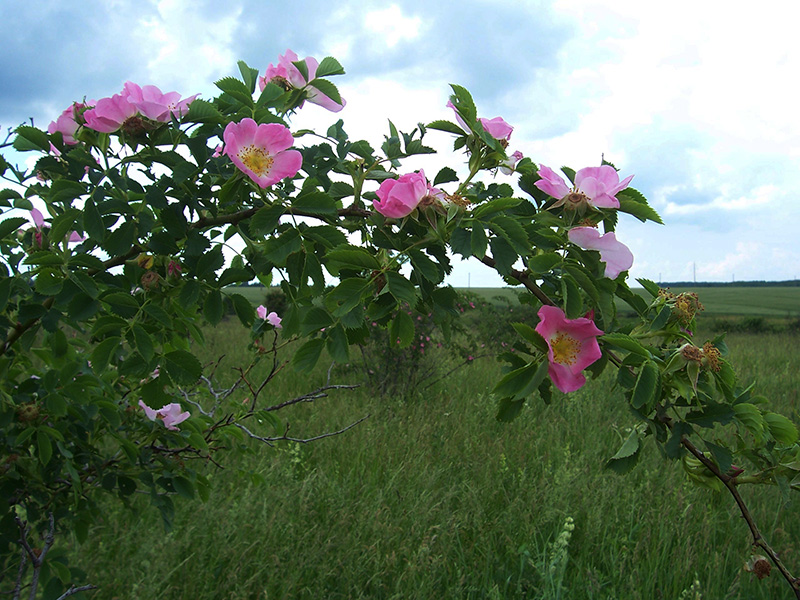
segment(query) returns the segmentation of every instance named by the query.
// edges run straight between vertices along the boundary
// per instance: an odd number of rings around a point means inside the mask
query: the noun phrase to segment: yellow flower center
[[[581,348],[581,342],[575,338],[565,333],[560,333],[550,340],[550,346],[553,352],[553,358],[554,362],[564,365],[571,365],[576,362]]]
[[[268,154],[264,149],[251,145],[241,149],[238,155],[240,159],[247,168],[260,177],[268,175],[270,171],[274,161],[273,157]]]

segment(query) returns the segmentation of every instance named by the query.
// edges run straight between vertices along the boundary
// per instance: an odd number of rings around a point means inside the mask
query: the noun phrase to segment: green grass
[[[767,286],[763,287],[705,287],[669,288],[674,294],[686,291],[697,293],[705,308],[704,315],[709,316],[753,316],[793,318],[800,317],[800,287]],[[456,288],[460,291],[472,293],[484,300],[497,302],[499,298],[515,302],[520,288],[476,288]],[[263,303],[266,289],[258,287],[239,287],[234,290],[244,295],[255,305]],[[618,303],[620,310],[631,310],[622,302]],[[633,289],[648,298],[642,287]]]
[[[366,390],[342,391],[312,405],[295,406],[288,417],[295,433],[313,434],[338,428],[369,413],[371,418],[344,435],[302,446],[258,447],[244,460],[220,470],[208,466],[214,489],[208,502],[179,501],[173,531],[164,534],[159,517],[143,496],[132,513],[109,501],[103,522],[77,552],[90,581],[102,587],[92,598],[226,599],[331,598],[588,598],[674,599],[699,579],[703,598],[789,598],[788,587],[775,575],[761,583],[740,569],[749,554],[749,533],[728,497],[690,486],[676,463],[663,460],[652,446],[634,472],[620,477],[602,468],[633,421],[608,375],[567,397],[559,395],[550,407],[533,401],[513,424],[496,423],[490,389],[499,374],[498,365],[485,358],[461,370],[420,398],[404,402],[372,395]],[[729,339],[734,361],[747,377],[758,376],[761,389],[777,407],[797,421],[796,374],[800,368],[796,335],[735,336]],[[744,490],[764,533],[793,572],[800,573],[800,521],[794,508],[782,507],[777,489]],[[224,374],[246,359],[236,342],[238,329],[233,321],[209,334],[209,361],[227,355],[218,372]],[[275,402],[323,383],[324,367],[308,378],[285,372],[270,390]],[[562,532],[569,516],[575,527],[566,543]],[[554,544],[561,533],[564,554]],[[352,382],[353,372],[337,383]]]

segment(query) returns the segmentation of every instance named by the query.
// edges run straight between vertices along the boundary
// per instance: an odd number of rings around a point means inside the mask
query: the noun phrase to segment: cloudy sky
[[[800,46],[795,39],[800,6],[795,0],[773,0],[757,4],[735,0],[674,0],[666,4],[636,0],[418,0],[334,2],[319,0],[277,2],[270,0],[85,0],[81,2],[1,0],[0,22],[4,51],[0,57],[0,125],[4,130],[30,120],[44,129],[71,101],[117,94],[126,80],[157,85],[165,91],[214,96],[213,80],[235,73],[238,58],[262,70],[289,47],[302,56],[336,56],[348,72],[335,80],[348,105],[338,116],[310,104],[296,117],[295,125],[325,127],[341,116],[349,134],[380,145],[388,117],[402,129],[453,115],[445,107],[451,82],[465,85],[474,95],[481,117],[501,116],[515,127],[510,148],[551,167],[597,165],[603,154],[646,195],[665,220],[665,227],[624,218],[617,235],[636,255],[632,276],[664,281],[786,280],[800,277],[800,118],[797,111]],[[478,264],[463,263],[450,280],[454,285],[493,286],[501,283]],[[446,152],[452,141],[450,135],[431,131],[425,140]],[[442,163],[434,161],[426,169],[433,174]],[[448,156],[455,167],[464,157]]]

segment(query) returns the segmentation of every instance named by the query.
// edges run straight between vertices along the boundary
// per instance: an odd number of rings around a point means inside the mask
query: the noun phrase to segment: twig
[[[733,497],[739,509],[749,528],[753,538],[753,545],[763,550],[772,562],[779,570],[794,592],[796,598],[800,599],[800,579],[793,577],[775,552],[761,534],[750,512],[738,491],[736,479],[722,472],[717,465],[684,436],[681,441],[682,445],[693,455],[718,479],[723,483]]]
[[[288,433],[291,425],[287,422],[283,436],[269,437],[259,436],[253,433],[243,425],[237,422],[232,424],[238,427],[248,435],[248,437],[267,444],[272,447],[274,442],[285,441],[289,441],[303,444],[313,442],[322,439],[339,435],[356,426],[371,416],[369,413],[367,415],[345,427],[337,431],[324,433],[310,438],[297,438],[289,437]]]
[[[77,593],[94,589],[97,589],[97,586],[89,584],[87,585],[79,586],[71,585],[69,589],[63,594],[55,600],[63,600],[68,597]]]
[[[361,386],[358,384],[352,384],[348,385],[344,384],[336,384],[332,385],[327,385],[317,389],[309,393],[266,408],[265,411],[276,411],[291,405],[304,402],[312,402],[317,399],[328,397],[327,391],[333,389],[355,389]]]

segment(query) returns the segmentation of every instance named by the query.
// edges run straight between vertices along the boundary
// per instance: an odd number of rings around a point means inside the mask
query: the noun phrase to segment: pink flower
[[[294,176],[302,165],[302,154],[296,150],[287,150],[292,146],[294,139],[288,128],[283,125],[275,123],[257,125],[253,119],[246,118],[238,123],[229,123],[224,130],[223,138],[225,145],[224,152],[233,162],[240,169],[263,189],[285,178]]]
[[[42,232],[44,228],[49,228],[49,225],[44,222],[43,214],[37,208],[32,208],[30,212],[34,225],[36,231],[34,235],[38,246],[41,247],[42,243]],[[83,241],[87,238],[74,231],[70,235],[68,242],[79,242]]]
[[[263,305],[257,306],[256,312],[259,319],[265,320],[278,330],[282,328],[281,319],[275,312],[271,312],[267,313],[267,308]]]
[[[128,97],[121,94],[116,94],[111,97],[98,100],[94,107],[84,112],[83,117],[87,127],[96,131],[106,133],[111,133],[119,130],[128,119],[137,115],[138,110],[135,104],[128,99]]]
[[[516,165],[524,156],[520,151],[516,151],[504,161],[501,161],[499,165],[500,171],[506,175],[510,175],[514,172]]]
[[[485,131],[497,140],[509,142],[513,128],[500,117],[496,117],[492,119],[480,118],[478,120],[482,125]]]
[[[606,263],[605,276],[614,280],[621,272],[629,270],[633,263],[633,255],[627,246],[617,240],[614,232],[609,232],[601,235],[595,227],[576,227],[568,231],[569,240],[582,248],[589,250],[596,250],[600,252],[602,262]]]
[[[61,133],[65,144],[70,145],[74,145],[78,143],[74,136],[80,125],[78,121],[78,111],[87,107],[85,104],[76,102],[63,111],[59,117],[48,126],[48,133],[52,134],[57,132]]]
[[[128,80],[124,85],[122,96],[135,106],[142,115],[159,122],[169,122],[172,116],[179,118],[187,113],[189,105],[199,94],[181,100],[180,94],[174,92],[162,93],[158,87],[151,85],[142,87]]]
[[[308,101],[334,112],[340,111],[346,104],[343,98],[341,104],[335,101],[312,86],[307,85],[315,79],[317,69],[319,65],[318,61],[312,57],[303,58],[308,75],[307,79],[293,63],[300,62],[296,53],[287,48],[286,54],[279,56],[278,66],[268,65],[264,76],[259,78],[259,88],[263,91],[267,84],[272,81],[285,88],[304,89]]]
[[[604,333],[596,327],[592,320],[587,318],[567,319],[560,308],[545,305],[537,312],[541,322],[534,328],[546,340],[548,347],[549,375],[556,387],[565,393],[577,390],[585,384],[586,380],[582,371],[602,356],[596,337]]]
[[[181,405],[177,403],[171,403],[157,410],[154,410],[148,406],[140,399],[139,404],[144,410],[148,418],[153,421],[157,420],[162,420],[164,425],[168,430],[176,431],[180,430],[175,426],[192,416],[189,411],[181,412]]]
[[[400,176],[397,180],[389,179],[383,181],[376,192],[380,200],[373,201],[373,206],[379,213],[388,218],[402,218],[410,214],[415,209],[422,199],[429,194],[429,186],[423,170]]]
[[[571,190],[561,177],[549,168],[540,164],[539,175],[543,178],[534,184],[539,189],[560,201],[553,206],[570,205],[575,205],[586,202],[592,206],[600,208],[619,208],[620,204],[616,197],[617,193],[626,188],[633,177],[632,175],[620,182],[618,173],[614,168],[608,165],[603,165],[599,167],[587,167],[578,171],[575,176],[575,187]]]

